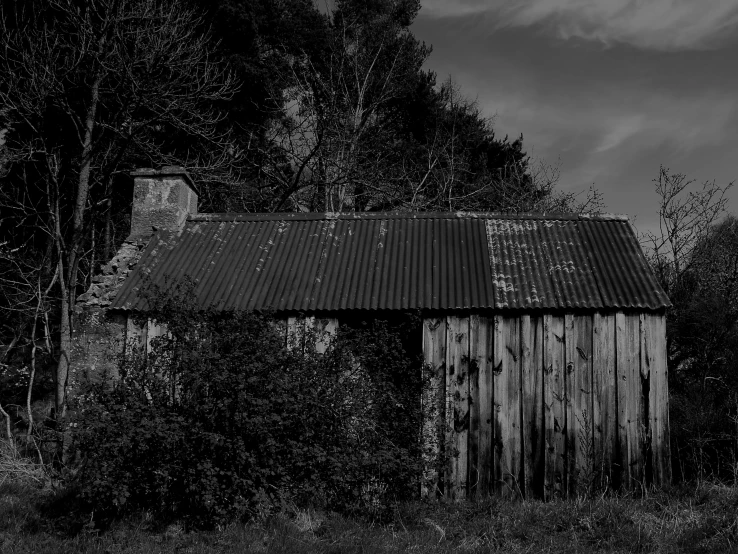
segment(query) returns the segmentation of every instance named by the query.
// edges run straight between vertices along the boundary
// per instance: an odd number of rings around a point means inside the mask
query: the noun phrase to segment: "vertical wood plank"
[[[493,335],[493,359],[492,363],[493,385],[493,442],[494,446],[493,459],[493,476],[494,490],[497,494],[501,494],[504,486],[503,473],[503,428],[507,428],[508,417],[504,409],[507,404],[507,387],[508,375],[503,369],[506,356],[505,319],[500,315],[494,315],[493,320],[493,327],[491,331]]]
[[[298,349],[302,349],[302,338],[304,326],[304,319],[292,316],[287,318],[286,335],[286,345],[288,350]]]
[[[659,377],[659,386],[657,390],[658,395],[656,406],[658,417],[659,439],[658,455],[661,486],[670,484],[672,480],[672,472],[670,438],[669,409],[668,377],[666,333],[666,318],[663,313],[653,316],[656,329],[655,336],[657,343],[654,349],[654,368],[657,368]]]
[[[494,432],[493,428],[494,406],[493,379],[493,359],[494,321],[480,316],[479,321],[478,339],[476,343],[476,351],[472,353],[475,357],[478,367],[478,396],[479,422],[478,459],[477,465],[479,476],[479,483],[477,489],[477,497],[484,497],[492,493],[494,456]]]
[[[521,434],[522,478],[519,484],[523,496],[528,497],[532,495],[533,453],[533,446],[531,442],[531,437],[535,423],[535,378],[532,374],[533,370],[533,362],[532,358],[534,337],[532,335],[532,325],[530,315],[520,315],[520,351],[521,395],[520,399],[521,407]]]
[[[565,371],[565,433],[566,441],[564,489],[569,497],[576,494],[577,472],[577,433],[578,427],[575,408],[576,394],[575,362],[578,355],[576,349],[577,337],[575,327],[575,317],[571,312],[564,315],[565,323],[565,358],[566,362]]]
[[[639,430],[640,408],[640,323],[638,314],[625,314],[620,312],[616,313],[618,405],[618,414],[619,454],[621,469],[621,486],[629,491],[642,480],[642,468],[639,464],[640,453]]]
[[[126,323],[126,333],[124,349],[125,355],[138,354],[145,354],[145,350],[142,352],[145,347],[147,340],[147,330],[146,326],[139,326],[134,320],[135,318],[128,316]]]
[[[615,365],[615,314],[599,313],[594,314],[593,325],[593,396],[594,449],[596,462],[598,469],[600,487],[606,487],[611,485],[613,481],[612,466],[616,450],[617,432],[617,425]]]
[[[423,321],[423,350],[425,375],[423,381],[424,385],[421,401],[423,419],[422,444],[424,476],[421,485],[421,497],[435,497],[439,490],[439,458],[442,450],[444,434],[445,367],[446,349],[446,318],[430,318]]]
[[[629,374],[628,361],[629,357],[628,348],[628,342],[626,334],[626,315],[622,312],[617,312],[615,316],[616,322],[616,366],[617,398],[617,422],[618,440],[616,485],[627,489],[630,488],[629,444],[628,423],[628,388]]]
[[[323,319],[313,319],[312,323],[314,332],[315,342],[315,349],[317,353],[324,354],[328,349],[333,337],[335,337],[338,327],[338,320],[335,318],[327,318]]]
[[[644,485],[649,485],[653,483],[652,447],[652,425],[650,404],[651,400],[651,373],[650,369],[653,361],[651,352],[652,348],[652,333],[650,317],[647,313],[639,313],[640,355],[639,367],[640,371],[639,386],[639,406],[640,410],[639,417],[639,463],[641,467],[641,480]]]
[[[553,389],[552,385],[554,372],[553,361],[553,347],[552,314],[544,314],[542,318],[543,322],[543,407],[544,459],[543,492],[544,500],[549,500],[553,498],[554,484],[555,480],[554,475],[555,442],[553,408]]]
[[[498,442],[501,448],[500,460],[502,495],[510,498],[520,496],[521,490],[522,454],[521,405],[520,326],[520,317],[503,317],[503,332],[504,350],[501,354],[503,363],[500,374],[500,389],[495,382],[495,393],[499,390],[500,416],[500,434]]]
[[[472,314],[469,318],[469,349],[468,380],[469,384],[468,401],[469,418],[468,439],[468,458],[467,489],[468,499],[476,498],[479,484],[479,440],[480,426],[479,369],[478,351],[480,347],[480,342],[484,344],[484,339],[480,335],[480,317]]]
[[[446,352],[444,382],[444,426],[445,430],[444,445],[445,464],[443,478],[443,488],[444,496],[448,499],[453,499],[457,492],[455,486],[457,477],[456,470],[457,465],[456,440],[454,425],[454,380],[455,367],[452,362],[458,318],[446,316]]]
[[[643,484],[643,466],[642,447],[644,442],[642,421],[643,413],[641,389],[641,374],[640,370],[641,356],[641,321],[638,313],[626,315],[626,332],[628,340],[629,364],[628,410],[629,454],[630,473],[631,487],[636,487]]]
[[[146,356],[150,355],[153,351],[156,345],[155,339],[164,335],[167,331],[165,325],[159,324],[151,319],[147,319],[146,342]]]
[[[658,487],[671,483],[670,448],[668,426],[668,388],[666,358],[665,327],[665,317],[661,314],[645,314],[647,334],[645,345],[650,374],[649,409],[649,426],[651,433],[651,465],[653,481]]]
[[[273,319],[274,330],[277,334],[277,335],[283,339],[283,344],[287,345],[287,318]]]
[[[446,381],[450,420],[446,421],[451,425],[449,446],[451,450],[450,454],[447,496],[451,499],[462,499],[466,497],[466,492],[468,465],[469,395],[468,366],[469,358],[469,317],[447,316],[447,332]]]
[[[660,485],[661,477],[658,456],[658,446],[661,440],[658,417],[658,390],[660,386],[659,371],[656,365],[658,342],[656,335],[658,327],[655,317],[651,314],[642,314],[642,323],[643,341],[641,349],[641,373],[647,372],[649,388],[648,389],[647,410],[648,432],[646,450],[649,457],[646,461],[646,483]],[[642,379],[646,377],[642,375]]]
[[[575,464],[576,494],[588,494],[595,485],[597,469],[593,442],[594,438],[592,389],[593,389],[592,367],[593,345],[593,322],[592,315],[587,314],[575,316],[575,336],[576,343],[574,361],[574,410],[576,427],[575,444],[576,460]]]
[[[523,420],[522,425],[523,445],[524,493],[527,498],[543,498],[542,466],[544,450],[543,423],[543,374],[542,352],[543,348],[542,331],[542,318],[525,315],[521,317],[521,360],[522,382],[522,410]]]
[[[536,376],[535,393],[536,410],[535,421],[537,428],[534,439],[533,493],[536,498],[544,498],[543,480],[544,476],[545,450],[544,392],[544,379],[545,375],[543,358],[544,354],[544,340],[543,317],[539,316],[534,319],[533,329],[535,338],[534,343],[533,364]]]
[[[565,497],[564,483],[565,473],[564,469],[566,440],[565,431],[565,358],[564,317],[547,314],[544,317],[544,362],[545,370],[544,385],[545,435],[546,449],[544,483],[544,492],[546,500]]]

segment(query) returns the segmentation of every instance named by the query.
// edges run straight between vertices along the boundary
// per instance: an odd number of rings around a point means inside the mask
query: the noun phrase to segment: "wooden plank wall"
[[[605,487],[632,489],[652,484],[667,484],[671,478],[670,472],[665,330],[664,314],[618,312],[614,313],[470,316],[451,316],[424,320],[423,347],[426,366],[431,373],[430,388],[423,396],[423,406],[430,412],[424,432],[426,463],[424,494],[442,491],[448,498],[481,497],[492,494],[543,498],[570,497]],[[432,458],[446,454],[446,463],[439,468]]]

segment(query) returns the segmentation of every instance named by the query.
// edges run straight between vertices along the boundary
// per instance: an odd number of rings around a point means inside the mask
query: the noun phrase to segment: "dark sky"
[[[738,178],[738,0],[422,0],[422,9],[412,28],[416,36],[435,48],[426,66],[437,72],[439,82],[451,76],[465,96],[476,99],[485,114],[493,118],[498,135],[524,136],[524,144],[534,160],[560,168],[559,189],[584,190],[593,184],[603,193],[607,211],[631,215],[640,232],[654,229],[657,221],[657,200],[652,181],[658,174],[660,163],[695,180],[725,183]],[[738,213],[738,187],[730,195],[729,212]]]

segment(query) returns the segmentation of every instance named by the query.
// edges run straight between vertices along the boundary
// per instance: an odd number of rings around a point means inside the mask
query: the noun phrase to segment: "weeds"
[[[19,486],[27,486],[44,487],[50,485],[50,479],[43,465],[22,454],[17,442],[12,442],[4,440],[0,440],[0,486],[9,483]]]
[[[653,491],[645,498],[615,496],[550,502],[504,500],[495,498],[475,503],[416,502],[396,505],[393,517],[383,524],[364,518],[359,519],[314,509],[288,508],[259,522],[232,524],[211,532],[186,532],[175,524],[162,529],[153,526],[151,518],[145,514],[114,523],[104,534],[83,529],[75,536],[62,536],[41,514],[43,509],[38,494],[32,501],[7,483],[0,488],[0,519],[0,552],[11,554],[56,552],[104,553],[185,552],[202,553],[258,552],[267,553],[372,553],[401,552],[443,553],[447,552],[564,553],[584,552],[607,553],[644,552],[663,553],[734,553],[738,544],[738,489],[715,484],[676,488],[669,491]]]

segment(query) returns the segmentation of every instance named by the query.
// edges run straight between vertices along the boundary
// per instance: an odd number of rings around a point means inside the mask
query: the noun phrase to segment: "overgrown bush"
[[[263,314],[198,310],[181,301],[182,295],[157,302],[149,316],[169,332],[153,340],[149,355],[131,346],[120,364],[120,379],[112,383],[94,385],[76,400],[73,446],[82,465],[78,478],[81,496],[98,516],[109,517],[142,510],[155,513],[161,520],[180,519],[201,528],[247,518],[289,502],[301,505],[312,503],[343,511],[385,507],[390,499],[405,499],[418,492],[421,467],[419,435],[421,360],[402,348],[406,331],[393,330],[387,322],[375,321],[341,328],[324,353],[315,351],[316,332],[307,330],[288,349],[283,329],[274,318]]]

